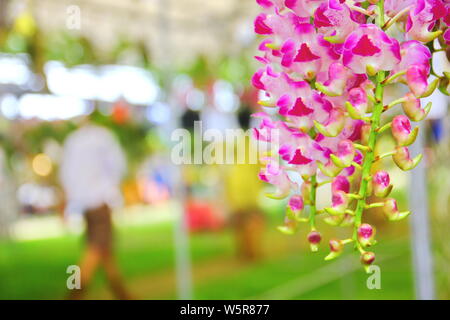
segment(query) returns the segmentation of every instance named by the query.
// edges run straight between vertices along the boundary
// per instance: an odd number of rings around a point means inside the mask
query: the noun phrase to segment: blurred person
[[[86,247],[82,258],[79,264],[81,271],[81,288],[72,290],[69,296],[70,299],[81,299],[98,268],[103,268],[110,286],[115,296],[119,299],[130,299],[129,295],[123,284],[113,253],[113,228],[111,212],[111,208],[117,207],[122,204],[122,196],[120,190],[120,184],[126,170],[126,160],[118,142],[107,129],[87,122],[68,137],[64,145],[61,165],[60,178],[64,189],[67,202],[66,213],[71,214],[76,213],[83,214],[86,222]]]
[[[238,257],[243,260],[250,261],[255,261],[261,259],[262,255],[262,237],[264,229],[264,218],[258,202],[261,191],[263,186],[260,180],[253,178],[258,176],[260,169],[260,165],[250,163],[250,152],[257,152],[252,147],[250,138],[248,134],[243,134],[237,138],[243,140],[246,150],[245,160],[243,164],[235,163],[226,167],[225,180],[225,191],[227,202],[231,215],[231,223],[235,232],[235,239]],[[251,111],[247,108],[240,110],[238,116],[239,124],[246,133],[249,128]],[[235,141],[234,151],[235,161],[239,150],[235,147],[240,145],[239,141]]]

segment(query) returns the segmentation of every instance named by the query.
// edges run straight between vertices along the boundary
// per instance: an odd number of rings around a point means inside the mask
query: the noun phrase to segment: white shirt
[[[113,208],[122,205],[122,198],[120,190],[120,183],[126,169],[126,162],[125,157],[117,141],[111,133],[105,128],[92,125],[86,125],[73,133],[68,137],[64,145],[60,173],[61,181],[66,194],[67,204],[66,213],[81,213],[88,209],[92,209],[100,206],[106,204]]]

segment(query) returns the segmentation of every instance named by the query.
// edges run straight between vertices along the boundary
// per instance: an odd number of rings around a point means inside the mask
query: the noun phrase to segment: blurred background
[[[68,295],[66,267],[78,264],[84,249],[84,223],[81,215],[67,212],[65,195],[59,177],[65,139],[87,121],[107,128],[119,142],[127,161],[126,175],[120,187],[124,204],[113,211],[116,255],[126,288],[135,299],[413,299],[417,297],[417,271],[413,265],[412,237],[417,228],[410,228],[411,219],[389,225],[377,209],[364,218],[377,227],[377,264],[381,269],[381,290],[369,290],[366,285],[367,276],[359,263],[359,257],[351,252],[331,263],[322,261],[328,250],[325,242],[318,254],[309,253],[306,228],[289,237],[275,230],[283,221],[286,202],[267,199],[264,195],[271,187],[258,182],[258,165],[191,165],[175,166],[170,163],[171,130],[180,126],[192,131],[194,120],[202,120],[205,129],[249,128],[249,114],[257,110],[258,93],[251,87],[250,78],[257,66],[253,59],[258,41],[253,33],[253,20],[259,9],[254,0],[38,0],[0,0],[0,299],[63,299]],[[394,194],[402,210],[409,208],[414,212],[412,197],[429,209],[427,218],[430,224],[431,262],[435,297],[450,300],[450,166],[448,100],[438,94],[433,97],[436,107],[422,129],[426,181],[423,189],[411,182],[411,173],[401,172],[389,162],[380,164],[395,182]],[[113,299],[103,274],[99,271],[84,298],[91,299]],[[326,240],[332,236],[343,237],[351,230],[336,230],[323,224],[320,229]],[[378,147],[387,149],[394,144],[386,135]],[[328,203],[330,195],[323,191],[318,202]],[[242,215],[242,206],[252,209]]]

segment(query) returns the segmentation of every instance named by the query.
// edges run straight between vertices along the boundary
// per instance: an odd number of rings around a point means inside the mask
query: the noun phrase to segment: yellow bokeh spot
[[[32,167],[35,173],[40,176],[47,176],[51,173],[52,169],[52,162],[50,158],[45,154],[42,153],[37,155],[33,158],[32,165]]]

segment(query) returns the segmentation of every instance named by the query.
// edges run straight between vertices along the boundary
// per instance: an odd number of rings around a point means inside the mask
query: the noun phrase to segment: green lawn
[[[233,240],[230,232],[196,234],[191,237],[191,255],[193,262],[195,299],[247,299],[251,298],[290,299],[413,299],[409,244],[407,240],[384,240],[375,248],[381,269],[382,285],[381,290],[369,290],[366,286],[367,276],[359,266],[358,257],[350,251],[334,262],[324,262],[323,257],[326,253],[326,249],[317,254],[310,254],[303,245],[302,234],[290,237],[276,233],[272,225],[266,234],[267,255],[262,262],[255,264],[246,264],[237,262],[233,255]],[[62,299],[67,293],[65,286],[67,277],[65,271],[68,265],[77,264],[82,248],[82,241],[80,237],[67,235],[61,238],[20,242],[0,242],[0,299]],[[118,257],[121,269],[131,290],[135,288],[141,291],[139,298],[175,298],[174,277],[173,231],[170,222],[162,224],[120,228],[117,236],[118,244]],[[97,277],[88,296],[94,298],[104,298],[104,277]],[[154,292],[152,285],[159,281],[165,292]]]

